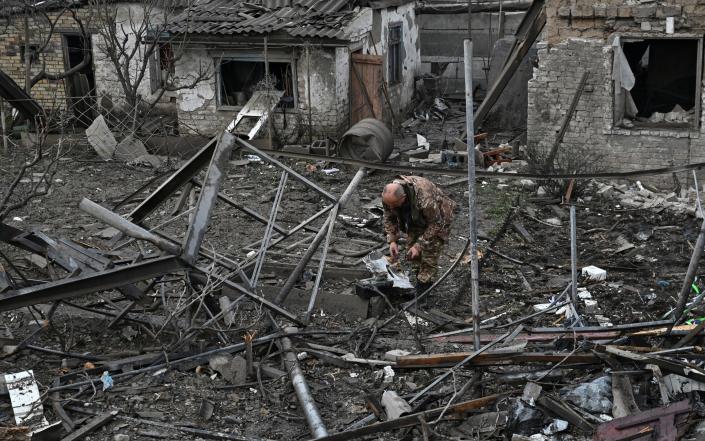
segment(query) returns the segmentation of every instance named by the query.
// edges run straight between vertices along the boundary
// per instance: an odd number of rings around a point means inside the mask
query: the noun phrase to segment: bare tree
[[[144,113],[156,105],[165,93],[194,88],[202,81],[212,78],[214,71],[212,66],[201,64],[193,71],[180,76],[174,71],[174,63],[182,57],[186,37],[172,37],[167,31],[169,21],[180,13],[184,2],[179,0],[145,0],[137,4],[117,5],[111,0],[89,0],[95,16],[95,27],[100,38],[98,49],[111,63],[114,68],[116,77],[121,87],[128,110],[144,107]],[[148,96],[142,96],[147,86],[148,73],[151,77],[158,76],[158,82],[152,77]]]
[[[57,35],[57,26],[61,19],[68,16],[75,25],[75,31],[84,38],[89,38],[87,27],[75,8],[75,2],[68,0],[56,0],[49,4],[45,1],[31,0],[8,0],[0,11],[6,19],[4,29],[5,33],[16,32],[22,40],[24,64],[25,90],[30,97],[34,96],[33,88],[44,80],[56,81],[64,80],[86,68],[91,62],[90,53],[86,53],[82,62],[69,69],[53,70],[48,67],[48,59],[55,48],[52,43]],[[0,222],[13,212],[25,206],[33,199],[47,194],[53,182],[53,178],[57,170],[58,161],[69,149],[69,144],[62,135],[55,142],[49,143],[49,132],[63,132],[64,97],[56,93],[50,101],[44,100],[42,111],[29,121],[33,131],[26,136],[30,144],[24,149],[14,152],[20,163],[17,169],[10,174],[5,175],[7,179],[0,188]],[[7,165],[13,161],[4,161]]]

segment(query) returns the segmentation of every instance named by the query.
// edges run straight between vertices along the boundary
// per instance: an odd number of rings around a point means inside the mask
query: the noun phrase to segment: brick
[[[656,5],[643,5],[639,6],[635,6],[633,9],[633,13],[634,17],[639,18],[647,18],[655,16],[657,8]]]
[[[617,10],[617,17],[622,18],[627,18],[632,17],[632,7],[628,6],[619,6]]]

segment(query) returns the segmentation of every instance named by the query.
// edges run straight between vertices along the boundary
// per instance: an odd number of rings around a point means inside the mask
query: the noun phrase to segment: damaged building
[[[182,10],[187,1],[183,0],[151,0],[141,4],[133,2],[104,0],[52,0],[46,1],[24,0],[9,0],[0,5],[0,70],[20,88],[27,89],[32,98],[48,113],[52,113],[64,122],[87,127],[99,113],[111,112],[113,107],[125,108],[125,88],[118,75],[116,65],[129,56],[132,79],[142,75],[141,80],[135,80],[137,100],[151,101],[158,100],[162,111],[168,113],[176,99],[173,92],[160,93],[160,87],[164,85],[166,77],[173,71],[173,52],[169,41],[162,43],[150,56],[144,38],[148,33],[147,28]],[[127,54],[110,57],[115,48],[105,44],[105,31],[112,21],[120,24],[119,38],[125,37],[125,41],[118,41],[113,46],[123,46]],[[69,111],[58,117],[58,112]]]
[[[184,55],[176,63],[176,74],[188,72],[201,65],[214,65],[215,74],[212,80],[201,82],[196,88],[180,92],[176,100],[181,133],[215,134],[247,103],[255,91],[269,88],[284,92],[272,119],[273,136],[281,140],[294,141],[311,134],[313,138],[338,137],[352,124],[369,116],[391,123],[395,115],[399,118],[411,105],[414,92],[414,82],[420,59],[414,1],[351,2],[347,1],[293,0],[238,3],[221,0],[199,1],[173,20],[168,30],[175,35],[185,37]],[[271,82],[263,82],[268,71]]]
[[[528,144],[545,150],[550,148],[578,89],[583,88],[563,141],[565,150],[588,149],[595,155],[607,159],[612,166],[625,171],[701,162],[705,159],[701,110],[702,96],[702,37],[705,26],[705,10],[698,1],[629,2],[547,1],[544,40],[538,43],[538,65],[529,84]],[[668,176],[660,182],[671,182]]]

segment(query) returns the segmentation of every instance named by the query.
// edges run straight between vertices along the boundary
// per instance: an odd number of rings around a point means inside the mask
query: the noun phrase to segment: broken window
[[[613,78],[615,82],[615,122],[624,127],[643,126],[686,127],[697,127],[699,119],[699,90],[701,39],[656,39],[634,40],[630,39],[614,45]]]
[[[402,24],[399,23],[389,25],[388,46],[388,81],[392,84],[401,82],[402,78]]]
[[[169,76],[175,74],[175,67],[173,50],[170,43],[159,44],[159,48],[155,49],[149,61],[151,93],[157,92],[160,88],[164,87]]]
[[[218,106],[244,106],[256,91],[271,88],[285,92],[277,107],[291,108],[295,107],[295,93],[292,63],[288,62],[269,62],[269,71],[272,84],[268,84],[264,81],[266,69],[264,61],[257,61],[230,59],[221,59],[218,66]]]

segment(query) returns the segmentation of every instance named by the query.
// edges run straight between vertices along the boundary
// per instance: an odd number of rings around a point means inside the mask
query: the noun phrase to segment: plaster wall
[[[273,136],[285,143],[308,142],[309,136],[309,107],[311,111],[312,134],[314,140],[330,136],[335,138],[346,124],[346,100],[340,97],[339,93],[345,92],[347,87],[343,80],[347,52],[347,48],[329,48],[313,45],[309,47],[310,63],[305,48],[294,48],[295,69],[296,107],[276,110],[273,119]],[[177,109],[181,132],[209,136],[213,136],[226,127],[239,111],[240,107],[231,107],[225,108],[217,105],[217,77],[201,82],[195,89],[180,91],[177,98]],[[199,64],[214,64],[216,60],[213,55],[209,55],[207,47],[190,47],[176,63],[176,73],[197,71]],[[259,137],[266,137],[266,128],[259,132]],[[309,106],[309,87],[311,103]]]
[[[137,53],[132,59],[129,67],[130,77],[134,80],[143,75],[138,87],[138,93],[145,100],[151,102],[157,98],[151,93],[150,71],[149,66],[142,61],[145,51],[145,45],[137,43],[137,37],[132,30],[133,25],[138,28],[145,22],[145,5],[135,2],[124,2],[116,5],[116,23],[127,33],[127,43],[126,48],[128,52],[133,50],[137,44]],[[94,33],[92,38],[96,84],[96,92],[99,97],[109,97],[114,103],[119,105],[124,94],[123,89],[116,75],[115,66],[106,53],[105,41],[101,35]],[[161,23],[165,17],[163,11],[155,9],[151,11],[152,17],[148,20],[153,23]],[[162,101],[167,101],[176,94],[167,93],[162,97]],[[140,73],[144,66],[144,74]]]

